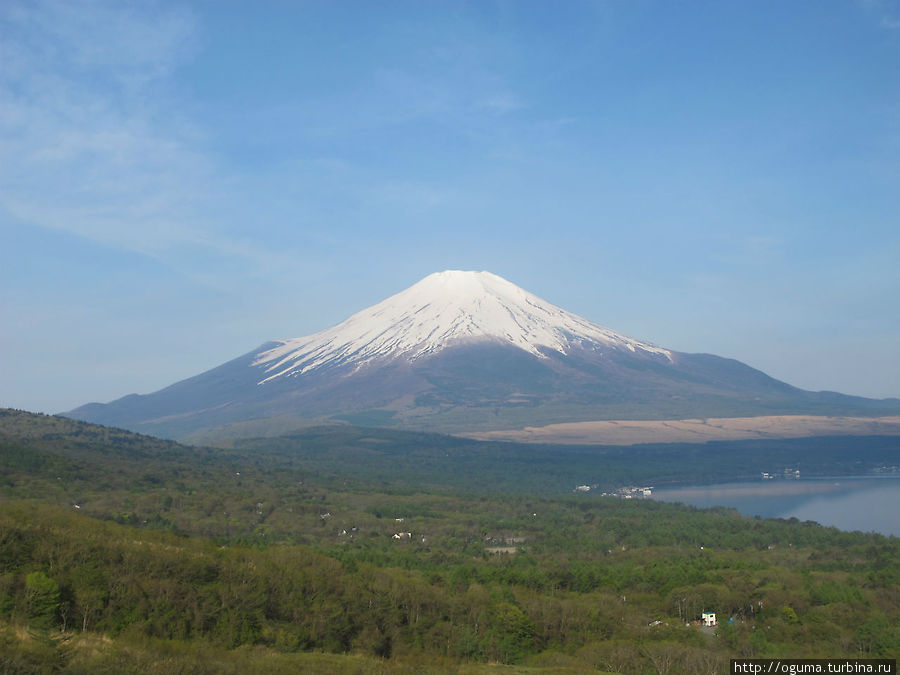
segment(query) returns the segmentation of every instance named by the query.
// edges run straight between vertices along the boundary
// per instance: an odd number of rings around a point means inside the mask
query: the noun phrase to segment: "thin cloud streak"
[[[227,222],[210,220],[225,196],[218,186],[226,182],[220,169],[204,154],[204,136],[189,120],[179,116],[168,78],[181,61],[189,56],[198,38],[190,14],[169,9],[157,14],[136,6],[95,2],[86,7],[59,3],[9,6],[0,20],[5,25],[4,68],[0,80],[0,178],[0,211],[19,226],[36,226],[68,232],[107,246],[118,247],[161,260],[186,247],[208,249],[213,255],[240,258],[256,266],[268,263],[278,255],[225,232]]]

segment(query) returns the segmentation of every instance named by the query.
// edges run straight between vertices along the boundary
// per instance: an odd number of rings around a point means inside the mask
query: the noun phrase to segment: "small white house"
[[[714,613],[704,612],[701,616],[702,622],[705,627],[713,627],[717,625],[716,614]]]

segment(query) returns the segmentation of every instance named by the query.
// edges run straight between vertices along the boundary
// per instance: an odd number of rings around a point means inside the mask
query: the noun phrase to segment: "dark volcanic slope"
[[[710,355],[673,353],[672,362],[632,355],[615,355],[577,351],[565,356],[553,354],[542,360],[503,344],[463,345],[414,362],[395,360],[371,364],[355,372],[348,368],[334,368],[262,384],[251,354],[147,396],[131,395],[106,405],[90,404],[68,414],[75,418],[178,439],[199,431],[260,418],[279,418],[289,428],[330,417],[360,423],[440,431],[486,430],[574,421],[610,419],[667,419],[788,414],[880,415],[900,413],[900,401],[879,401],[825,392],[815,393],[796,389],[739,362]]]

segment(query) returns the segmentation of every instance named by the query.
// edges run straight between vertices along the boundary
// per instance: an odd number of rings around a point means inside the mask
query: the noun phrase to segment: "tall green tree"
[[[49,627],[56,623],[60,600],[60,589],[58,583],[41,571],[34,571],[27,575],[25,581],[25,607],[30,622],[35,625],[43,627]]]

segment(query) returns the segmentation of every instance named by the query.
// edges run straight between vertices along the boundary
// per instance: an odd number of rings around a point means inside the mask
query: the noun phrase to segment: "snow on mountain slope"
[[[258,355],[254,364],[264,369],[266,376],[259,384],[281,377],[301,374],[323,366],[351,364],[358,368],[378,358],[405,358],[411,361],[434,353],[455,342],[482,339],[500,340],[541,358],[543,348],[566,354],[573,345],[604,347],[663,356],[671,360],[671,352],[646,342],[638,341],[592,323],[543,300],[502,278],[488,272],[446,271],[430,275],[409,288],[352,316],[336,326],[309,336],[285,340]]]

